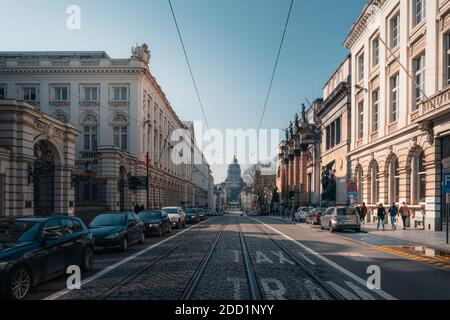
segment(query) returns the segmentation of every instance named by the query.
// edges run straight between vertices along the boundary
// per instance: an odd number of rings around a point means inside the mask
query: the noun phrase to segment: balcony
[[[445,114],[450,113],[450,86],[431,96],[427,100],[418,105],[418,110],[411,114],[411,120],[413,123],[417,123],[429,120],[439,119],[438,118]]]
[[[80,151],[80,160],[93,160],[97,159],[98,155],[98,152],[96,151]]]

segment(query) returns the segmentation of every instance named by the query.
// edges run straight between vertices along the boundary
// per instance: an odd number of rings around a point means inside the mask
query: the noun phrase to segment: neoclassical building
[[[352,103],[351,150],[349,157],[353,174],[357,179],[360,189],[358,197],[359,202],[365,202],[373,209],[377,203],[406,203],[415,211],[409,226],[429,230],[442,230],[445,211],[445,199],[441,191],[442,172],[450,171],[450,80],[450,0],[378,0],[369,2],[352,28],[344,44],[352,53]]]
[[[178,117],[150,70],[150,53],[146,44],[133,48],[131,58],[119,59],[112,59],[104,52],[0,52],[0,98],[21,100],[33,105],[35,109],[52,117],[63,123],[71,124],[80,131],[73,153],[76,169],[71,176],[75,191],[75,213],[92,212],[104,210],[129,210],[136,204],[143,204],[152,209],[172,205],[193,206],[196,202],[192,182],[192,164],[178,165],[181,155],[171,152],[174,144],[171,140],[172,133],[178,129],[188,129]],[[150,191],[130,189],[131,177],[146,177],[148,164]]]
[[[75,170],[75,142],[80,133],[73,125],[61,122],[41,112],[35,110],[33,106],[22,101],[12,100],[0,100],[0,216],[7,216],[30,215],[43,216],[56,213],[72,216],[75,212],[75,190],[72,184],[72,175]]]

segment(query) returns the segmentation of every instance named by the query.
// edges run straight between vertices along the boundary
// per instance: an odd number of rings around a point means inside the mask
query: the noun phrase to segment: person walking
[[[292,222],[295,222],[295,211],[293,207],[291,210],[291,216]]]
[[[380,225],[381,225],[384,232],[385,228],[385,223],[386,211],[382,203],[381,202],[378,206],[377,212],[378,222],[377,226],[377,230],[380,229]]]
[[[139,212],[141,212],[145,211],[145,207],[144,204],[140,204],[142,205],[139,207]]]
[[[399,212],[402,218],[403,224],[403,230],[406,230],[407,219],[411,216],[411,211],[409,207],[407,206],[405,202],[403,202],[401,207],[400,208]]]
[[[392,203],[388,210],[389,212],[392,228],[392,230],[396,230],[397,229],[396,224],[396,218],[398,214],[398,208],[395,203]]]
[[[136,203],[134,207],[134,213],[137,214],[139,213],[139,205]]]
[[[364,225],[366,217],[368,213],[368,209],[365,203],[364,201],[360,209],[360,215],[361,223],[363,223]]]

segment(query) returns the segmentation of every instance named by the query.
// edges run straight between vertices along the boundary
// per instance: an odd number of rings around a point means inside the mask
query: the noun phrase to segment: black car
[[[88,225],[93,234],[95,239],[95,250],[99,251],[106,250],[114,250],[127,251],[130,245],[137,244],[141,244],[145,243],[145,235],[144,224],[136,214],[132,212],[113,212],[99,215]]]
[[[203,221],[207,219],[207,210],[205,209],[200,208],[196,209],[198,210],[201,222],[202,221]]]
[[[84,271],[89,271],[93,269],[94,261],[94,240],[92,234],[80,219],[72,217],[16,217],[0,219],[0,295],[15,300],[23,299],[34,286],[66,273],[68,266],[77,265]]]
[[[159,210],[155,211],[144,211],[139,213],[138,215],[141,220],[144,224],[145,230],[145,234],[148,236],[156,235],[162,237],[166,233],[171,233],[172,229],[171,223],[168,214]]]
[[[186,223],[197,224],[195,223],[200,223],[201,221],[200,215],[198,209],[193,208],[189,208],[185,210],[185,217]]]

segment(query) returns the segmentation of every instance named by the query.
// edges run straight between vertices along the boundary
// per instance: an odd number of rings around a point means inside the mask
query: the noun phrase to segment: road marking
[[[281,251],[279,252],[272,251],[272,252],[275,256],[279,257],[280,261],[280,264],[285,264],[285,262],[286,262],[292,265],[295,265],[295,263],[289,260],[285,257]]]
[[[267,298],[267,300],[285,300],[287,299],[283,296],[287,293],[287,290],[283,284],[282,283],[282,282],[277,279],[261,279],[262,286],[264,291]],[[274,285],[277,289],[272,289],[270,285],[270,284]]]
[[[360,300],[360,298],[354,294],[349,291],[338,285],[332,281],[327,281],[327,283],[343,296],[346,300]]]
[[[349,281],[345,281],[345,282],[349,288],[350,287],[362,300],[375,300],[375,298],[369,293]]]
[[[235,263],[239,263],[240,261],[240,252],[236,250],[231,250],[232,253],[234,253],[234,261]]]
[[[262,252],[260,251],[256,251],[256,263],[259,264],[266,263],[273,264],[273,261]]]
[[[127,263],[140,256],[150,251],[171,240],[185,233],[190,230],[199,226],[203,224],[208,221],[204,221],[199,224],[195,225],[162,241],[152,245],[138,252],[133,254],[126,258],[100,271],[94,275],[82,281],[81,284],[82,287],[93,281],[94,281],[108,273]],[[44,300],[56,300],[73,291],[65,287],[65,289],[59,291],[43,299]]]
[[[228,278],[227,281],[229,282],[233,282],[233,286],[234,300],[241,300],[240,292],[241,290],[241,283],[245,282],[245,279],[237,278]]]
[[[272,227],[257,219],[251,218],[256,221],[277,233],[281,235],[288,240],[292,241],[305,250],[316,257],[353,280],[365,287],[367,285],[367,281],[327,258],[303,244],[296,240],[288,236],[277,229]],[[387,300],[398,300],[388,293],[380,289],[376,289],[378,290],[373,290],[376,294],[383,298]]]
[[[298,254],[305,260],[309,263],[314,266],[316,265],[316,263],[310,259],[305,255],[303,253],[299,252]]]

